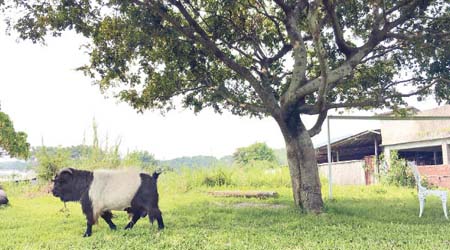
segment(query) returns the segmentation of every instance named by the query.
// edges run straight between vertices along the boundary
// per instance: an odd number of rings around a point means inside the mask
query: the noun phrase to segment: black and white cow
[[[92,225],[96,223],[101,216],[113,231],[117,228],[112,221],[112,215],[111,210],[119,210],[126,211],[132,215],[132,219],[124,229],[131,229],[140,218],[148,215],[151,223],[156,219],[160,230],[164,228],[163,219],[158,204],[157,180],[159,173],[154,172],[152,176],[145,173],[141,173],[134,169],[120,170],[98,170],[92,171],[79,170],[71,168],[65,168],[58,173],[54,180],[54,186],[52,190],[53,195],[60,198],[63,202],[72,201],[80,201],[82,206],[82,210],[86,217],[87,221],[87,228],[84,237],[92,236]]]
[[[0,186],[0,205],[7,205],[9,201],[8,200],[7,196],[5,192],[2,188],[2,186]]]

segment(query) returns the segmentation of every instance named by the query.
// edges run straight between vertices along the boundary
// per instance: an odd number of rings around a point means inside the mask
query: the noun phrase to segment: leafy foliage
[[[184,105],[198,111],[209,106],[220,112],[225,108],[238,115],[265,115],[271,113],[249,107],[267,107],[267,95],[272,95],[278,102],[294,79],[289,77],[294,70],[284,66],[290,55],[295,61],[302,60],[306,70],[306,81],[310,82],[324,74],[322,58],[330,68],[328,76],[356,56],[360,58],[351,62],[354,72],[339,75],[338,84],[332,83],[327,91],[328,103],[353,103],[355,107],[363,107],[398,104],[403,103],[398,86],[405,84],[423,89],[422,94],[431,93],[427,85],[431,82],[435,83],[435,97],[440,101],[448,102],[449,68],[448,38],[450,11],[445,1],[362,1],[356,0],[340,2],[326,1],[318,5],[301,2],[295,3],[278,1],[274,4],[268,1],[191,1],[184,3],[177,1],[62,1],[52,2],[35,0],[30,3],[16,0],[3,4],[6,11],[11,7],[24,13],[16,18],[6,12],[8,24],[19,32],[20,37],[42,43],[48,34],[59,36],[64,30],[71,29],[91,39],[88,50],[91,57],[90,64],[79,68],[95,79],[102,90],[114,89],[116,96],[141,111],[150,108],[173,109],[172,97],[183,96]],[[400,72],[410,69],[413,76],[410,81],[396,82]],[[293,44],[298,41],[307,53],[308,58],[296,56]],[[315,104],[319,100],[318,95],[309,94],[305,96],[309,103]],[[259,87],[253,81],[250,73],[256,75]],[[295,37],[296,31],[306,34],[301,38]],[[289,18],[294,18],[295,27],[289,22]],[[313,25],[317,18],[319,27]],[[378,98],[385,97],[381,103]]]
[[[28,158],[29,156],[29,151],[30,145],[27,141],[27,134],[23,132],[15,132],[13,124],[8,115],[0,111],[0,147],[8,153],[11,157]],[[0,148],[0,157],[2,153]]]
[[[202,184],[209,187],[220,186],[226,186],[231,184],[231,172],[229,171],[225,171],[222,169],[214,169],[216,170],[212,171],[207,175],[203,178]]]
[[[130,166],[139,167],[149,172],[155,169],[158,164],[158,162],[153,155],[146,151],[131,151],[133,152],[128,152],[123,159],[121,165],[124,166]]]
[[[261,161],[276,162],[276,159],[274,151],[264,143],[255,143],[247,147],[240,148],[239,147],[233,155],[234,161],[239,164],[247,164],[253,161]]]
[[[411,169],[407,166],[406,160],[399,158],[397,151],[391,151],[390,161],[390,165],[385,177],[384,178],[385,182],[390,185],[410,187],[415,187],[416,184],[414,175]]]
[[[63,168],[69,167],[70,157],[70,152],[66,149],[59,147],[54,150],[48,151],[46,147],[42,146],[36,154],[36,158],[38,162],[36,171],[39,179],[44,181],[48,181],[55,177],[58,171]]]

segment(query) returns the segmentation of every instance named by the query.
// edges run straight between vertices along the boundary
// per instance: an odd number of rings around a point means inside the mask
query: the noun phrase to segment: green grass
[[[303,214],[294,208],[290,190],[285,184],[273,186],[247,186],[209,187],[193,185],[186,189],[189,181],[183,181],[184,176],[172,176],[168,174],[160,178],[160,207],[163,212],[166,228],[163,232],[159,232],[156,225],[150,226],[147,218],[140,220],[132,230],[127,231],[123,230],[128,220],[126,212],[116,212],[114,221],[118,227],[118,231],[110,231],[106,223],[101,221],[93,227],[93,235],[89,238],[82,238],[85,228],[85,220],[78,203],[68,203],[69,212],[60,212],[64,205],[59,200],[46,193],[34,194],[36,188],[29,188],[6,186],[12,205],[0,208],[0,249],[184,249],[380,249],[450,249],[450,222],[445,220],[439,200],[430,198],[426,206],[424,216],[418,219],[418,203],[414,189],[381,186],[359,187],[334,187],[334,201],[327,201],[328,186],[323,186],[326,211],[320,215]],[[248,189],[273,190],[281,193],[278,199],[215,198],[207,195],[207,191],[217,189]]]

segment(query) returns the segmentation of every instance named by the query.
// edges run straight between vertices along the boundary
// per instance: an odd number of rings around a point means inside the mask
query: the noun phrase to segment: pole
[[[375,162],[375,171],[378,177],[379,171],[379,167],[378,163],[379,165],[378,149],[378,145],[376,135],[374,137],[374,146]],[[376,180],[375,177],[374,180]]]
[[[331,149],[330,130],[330,120],[328,116],[327,119],[327,141],[328,139],[327,145],[327,149],[328,167],[328,172],[329,190],[329,198],[331,201],[332,197],[332,175],[331,156]]]

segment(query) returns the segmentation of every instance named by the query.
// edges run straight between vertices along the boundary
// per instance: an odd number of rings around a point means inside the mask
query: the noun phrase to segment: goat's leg
[[[116,226],[112,221],[113,213],[112,215],[111,211],[107,211],[103,212],[101,216],[109,226],[111,230],[116,230],[117,227]]]

